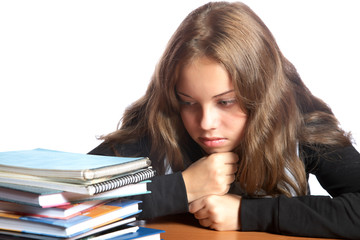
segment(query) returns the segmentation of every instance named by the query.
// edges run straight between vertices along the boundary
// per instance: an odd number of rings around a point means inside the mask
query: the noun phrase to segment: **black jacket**
[[[309,148],[301,147],[303,159],[306,167],[306,173],[315,175],[323,188],[327,190],[331,196],[314,196],[310,195],[290,198],[283,196],[271,198],[242,198],[240,212],[242,231],[264,231],[274,233],[299,236],[356,239],[360,239],[360,154],[352,145],[324,154],[320,154]],[[136,198],[143,201],[142,207],[143,211],[139,218],[147,219],[172,214],[188,212],[188,204],[185,185],[180,171],[172,174],[154,177],[148,187],[152,194],[136,196]],[[115,155],[119,147],[110,143],[102,143],[88,154],[107,155]],[[146,155],[143,149],[138,145],[130,147],[131,151],[139,151]]]

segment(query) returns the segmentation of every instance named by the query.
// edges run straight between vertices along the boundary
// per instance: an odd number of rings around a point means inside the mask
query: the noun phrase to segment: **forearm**
[[[148,186],[148,190],[152,192],[149,194],[136,196],[132,198],[138,199],[143,201],[141,207],[143,211],[142,212],[139,217],[141,219],[148,219],[168,215],[180,213],[188,212],[188,202],[186,194],[185,186],[180,172],[172,174],[153,177],[152,182]]]
[[[348,239],[360,239],[360,193],[347,193],[333,199],[325,196],[308,196],[289,198],[283,196],[275,198],[251,199],[242,199],[240,216],[241,220],[241,230],[246,231],[263,231],[275,233],[311,237],[345,238]]]

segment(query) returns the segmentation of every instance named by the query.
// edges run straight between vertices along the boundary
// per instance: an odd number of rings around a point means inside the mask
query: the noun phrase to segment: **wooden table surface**
[[[200,226],[195,218],[190,214],[180,214],[182,215],[177,215],[159,218],[147,222],[143,224],[147,227],[159,229],[163,230],[166,232],[161,234],[161,239],[168,240],[187,240],[191,239],[202,240],[233,240],[237,239],[252,240],[320,240],[323,238],[316,238],[296,237],[266,233],[262,232],[252,232],[230,231],[217,231],[204,228]]]

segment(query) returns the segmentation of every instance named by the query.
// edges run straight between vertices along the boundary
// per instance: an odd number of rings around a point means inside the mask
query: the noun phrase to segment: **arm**
[[[252,199],[242,199],[241,214],[242,231],[263,231],[275,233],[311,237],[343,238],[350,239],[360,239],[360,204],[359,206],[360,197],[360,193],[349,193],[333,198],[322,196],[308,196],[288,198],[283,196],[276,198]]]
[[[142,201],[141,207],[142,211],[138,219],[149,219],[154,217],[186,212],[188,211],[188,203],[184,181],[181,172],[176,173],[167,175],[157,176],[151,179],[153,181],[148,184],[148,190],[152,192],[149,194],[134,196],[129,198],[140,200]],[[117,146],[111,143],[102,143],[96,148],[89,152],[89,154],[115,156],[116,152],[120,150],[121,146]],[[138,146],[127,146],[127,150],[138,151]]]
[[[142,210],[143,210],[139,217],[141,219],[149,219],[161,216],[188,212],[188,202],[184,183],[181,172],[177,172],[172,174],[159,176],[155,176],[150,184],[148,184],[148,190],[152,192],[150,194],[135,196],[133,197],[136,199],[142,200],[143,202],[141,206]]]
[[[142,201],[142,212],[139,218],[146,219],[173,214],[188,212],[188,203],[211,194],[221,195],[225,194],[228,190],[235,177],[234,174],[237,169],[236,164],[238,160],[238,156],[233,153],[220,153],[216,154],[212,154],[195,162],[184,171],[168,175],[156,176],[152,178],[152,182],[148,184],[148,190],[151,191],[151,194],[142,195],[131,197]],[[88,154],[107,155],[114,156],[121,151],[121,156],[130,156],[136,154],[140,154],[144,156],[149,154],[145,152],[141,152],[144,148],[137,144],[122,146],[117,145],[113,143],[105,143],[105,141]]]
[[[349,146],[318,157],[311,149],[303,149],[309,157],[305,159],[306,167],[307,172],[315,174],[322,185],[333,197],[321,196],[305,196],[289,198],[284,197],[257,199],[249,199],[243,198],[241,204],[241,226],[243,231],[263,231],[284,234],[313,237],[345,238],[350,239],[360,239],[360,154],[351,146]]]

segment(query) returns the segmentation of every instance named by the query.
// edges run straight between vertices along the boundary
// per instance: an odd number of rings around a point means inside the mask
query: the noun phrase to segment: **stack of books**
[[[147,189],[147,185],[155,174],[151,166],[151,161],[147,158],[137,158],[102,156],[63,152],[44,149],[0,152],[0,238],[11,239],[134,239],[146,236],[150,239],[160,239],[161,230],[140,227],[135,224],[137,215],[141,212],[140,201],[128,199],[131,196],[150,193]]]

